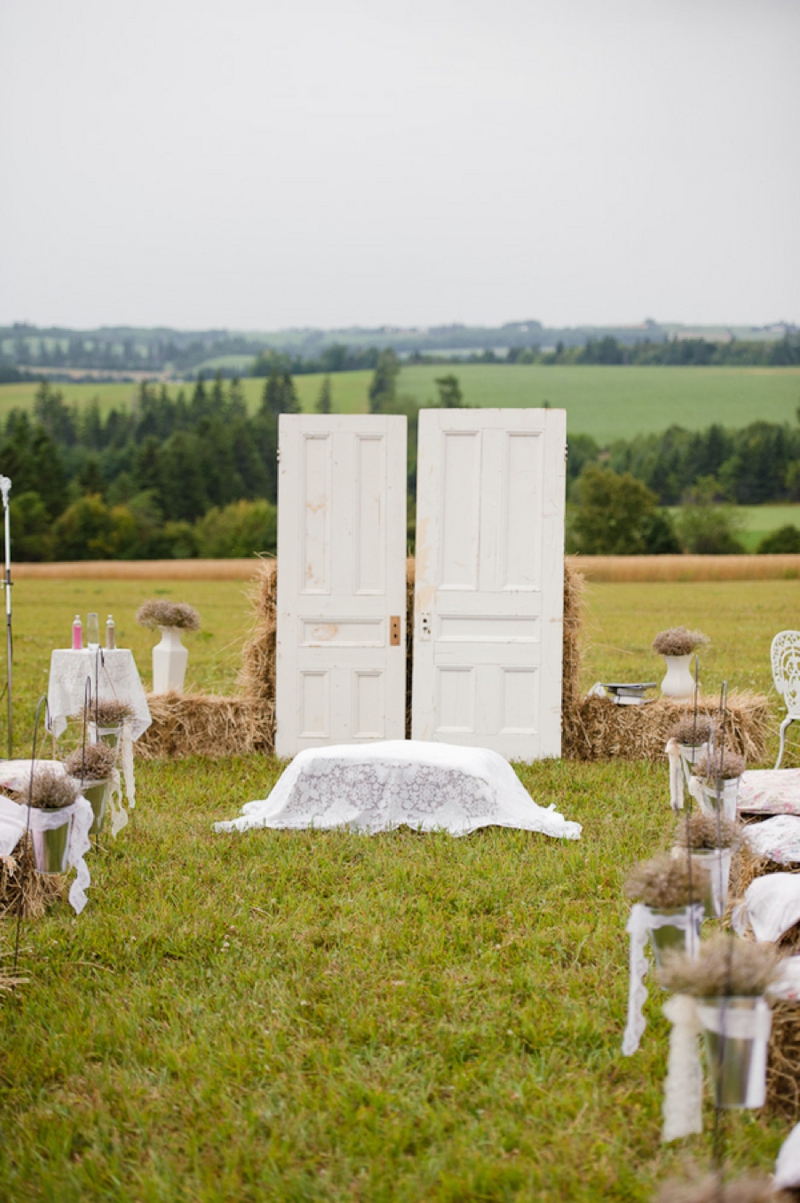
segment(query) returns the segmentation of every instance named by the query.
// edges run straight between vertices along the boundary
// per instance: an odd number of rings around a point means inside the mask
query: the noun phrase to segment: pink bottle
[[[83,645],[82,634],[82,623],[79,615],[76,615],[72,626],[72,650],[82,650]]]

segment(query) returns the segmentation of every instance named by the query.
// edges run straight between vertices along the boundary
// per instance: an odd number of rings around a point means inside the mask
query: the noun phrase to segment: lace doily
[[[244,805],[241,818],[214,824],[217,831],[246,830],[257,827],[330,829],[343,826],[370,834],[404,825],[423,831],[443,830],[460,837],[488,825],[520,828],[559,838],[579,839],[582,826],[564,819],[552,806],[543,809],[532,800],[509,763],[499,754],[488,750],[417,741],[389,741],[365,745],[346,745],[304,750],[292,761],[267,798]]]

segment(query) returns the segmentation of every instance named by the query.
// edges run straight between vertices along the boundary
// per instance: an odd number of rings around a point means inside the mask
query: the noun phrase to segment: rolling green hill
[[[742,427],[759,418],[774,422],[793,421],[800,398],[800,368],[710,368],[512,365],[502,366],[469,364],[450,366],[409,366],[402,369],[398,384],[399,392],[423,403],[436,400],[435,377],[451,373],[458,375],[466,402],[475,406],[519,407],[549,405],[567,409],[570,432],[591,434],[602,444],[639,433],[658,432],[675,423],[690,429],[703,429],[715,421],[731,428]],[[96,396],[104,412],[113,407],[127,407],[135,397],[136,387],[130,383],[94,384],[59,384],[66,398],[84,403]],[[365,412],[370,372],[344,372],[331,376],[334,410],[342,412]],[[13,407],[32,405],[35,384],[0,385],[0,419]],[[321,385],[320,375],[301,375],[294,378],[303,409],[312,410]],[[264,379],[249,379],[243,382],[249,404],[255,409],[264,386]]]

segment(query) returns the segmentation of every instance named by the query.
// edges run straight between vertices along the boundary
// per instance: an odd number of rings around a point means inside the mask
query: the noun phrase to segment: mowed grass
[[[398,379],[398,392],[421,403],[434,402],[438,395],[434,378],[452,373],[458,376],[467,404],[482,407],[538,407],[546,403],[567,410],[569,431],[593,435],[601,444],[640,433],[658,432],[675,423],[690,429],[703,429],[715,421],[736,429],[758,419],[776,422],[793,421],[800,396],[800,368],[695,368],[519,365],[495,366],[469,365],[404,366]],[[336,412],[367,412],[370,371],[333,374],[331,378],[333,406]],[[136,385],[116,384],[59,384],[65,396],[83,403],[97,395],[102,411],[129,406],[136,393]],[[32,384],[0,385],[0,417],[16,406],[30,406],[37,386]],[[323,380],[319,374],[294,377],[302,409],[312,412]],[[260,378],[242,382],[250,408],[257,408],[265,383]]]
[[[215,835],[210,826],[268,791],[281,768],[273,759],[255,757],[137,765],[138,805],[127,829],[91,856],[93,883],[87,908],[77,920],[64,903],[23,929],[21,966],[29,982],[0,1004],[1,1196],[13,1200],[215,1203],[219,1200],[459,1200],[650,1200],[656,1184],[690,1151],[706,1166],[711,1158],[711,1116],[707,1105],[705,1135],[664,1147],[659,1140],[668,1030],[653,981],[643,1046],[633,1059],[620,1055],[628,983],[623,879],[631,862],[668,844],[671,828],[664,766],[618,762],[596,765],[548,761],[518,771],[535,799],[584,824],[583,840],[563,843],[527,833],[490,829],[463,840],[400,831],[371,838],[345,833],[279,832]],[[602,676],[654,679],[663,662],[647,649],[655,631],[678,620],[703,627],[714,642],[704,662],[704,681],[767,686],[763,649],[800,600],[800,582],[590,586],[587,591],[585,683]],[[42,597],[38,581],[17,585],[17,613],[18,647],[20,684],[47,667],[48,651],[90,597],[132,635],[130,582],[66,582],[58,598]],[[788,1125],[745,1111],[723,1116],[723,1136],[729,1167],[770,1167]],[[247,605],[236,582],[163,583],[172,597],[197,603],[210,630],[226,615],[231,639],[248,625]],[[189,669],[204,687],[203,645],[193,642]],[[209,668],[229,688],[235,668],[209,654]],[[0,924],[0,947],[8,960],[14,927]],[[135,653],[144,671],[150,636]]]

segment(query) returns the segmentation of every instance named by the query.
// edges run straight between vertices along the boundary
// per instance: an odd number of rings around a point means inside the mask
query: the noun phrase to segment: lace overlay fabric
[[[92,697],[126,702],[135,710],[130,725],[133,740],[137,740],[151,724],[151,717],[145,694],[131,649],[102,649],[98,652],[88,651],[59,650],[52,651],[48,693],[49,729],[57,739],[66,728],[68,717],[83,711],[87,677],[92,681]]]
[[[668,914],[658,913],[640,902],[631,907],[626,930],[630,937],[629,956],[629,990],[627,1020],[622,1045],[623,1054],[629,1056],[637,1051],[646,1026],[643,1008],[649,994],[643,979],[649,967],[649,963],[645,950],[649,932],[664,927],[674,927],[683,930],[686,950],[692,956],[697,956],[700,942],[700,928],[705,910],[702,903],[693,904],[678,913]]]
[[[668,1142],[702,1132],[702,1073],[699,1051],[700,1027],[695,999],[679,994],[668,999],[663,1008],[664,1014],[671,1023],[667,1076],[664,1090],[662,1141]]]
[[[389,741],[375,744],[309,749],[297,755],[266,799],[245,804],[240,818],[215,824],[216,831],[247,830],[255,827],[328,829],[346,827],[369,834],[405,825],[421,831],[444,830],[459,837],[489,825],[514,827],[560,838],[579,839],[581,824],[567,821],[553,807],[541,808],[531,798],[504,757],[487,750],[415,741]]]

